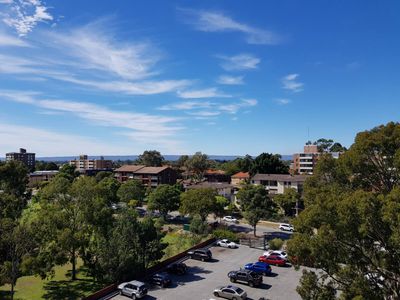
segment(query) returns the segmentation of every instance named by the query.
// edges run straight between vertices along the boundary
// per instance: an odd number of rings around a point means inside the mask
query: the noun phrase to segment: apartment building
[[[293,162],[291,165],[291,173],[294,174],[313,174],[314,168],[321,154],[318,150],[318,149],[317,145],[305,145],[304,148],[304,152],[302,153],[297,153],[293,155]]]
[[[231,177],[227,175],[226,175],[225,171],[221,170],[215,170],[209,169],[205,171],[204,176],[207,182],[213,182],[230,183],[231,179]]]
[[[75,167],[78,171],[83,172],[90,170],[111,170],[112,168],[112,161],[110,160],[105,160],[104,157],[100,157],[100,159],[89,159],[87,155],[80,155],[79,159],[71,160],[69,163],[70,165]]]
[[[47,182],[54,178],[58,173],[60,171],[56,170],[48,170],[44,171],[36,171],[32,173],[29,174],[29,181],[28,186],[32,188],[33,187],[37,187],[40,183],[45,182]]]
[[[257,185],[264,185],[269,194],[283,194],[286,188],[293,188],[297,190],[301,194],[303,191],[303,186],[306,179],[309,175],[301,175],[279,174],[255,174],[251,179],[251,183]]]
[[[147,167],[143,165],[125,165],[115,170],[114,169],[115,178],[121,182],[124,182],[130,179],[133,179],[141,181],[143,185],[148,186],[154,188],[161,184],[175,184],[177,179],[177,172],[169,166],[155,167]]]
[[[6,153],[6,161],[20,161],[24,163],[30,170],[34,170],[35,168],[35,153],[27,153],[26,149],[21,148],[20,147],[19,152],[14,152]]]

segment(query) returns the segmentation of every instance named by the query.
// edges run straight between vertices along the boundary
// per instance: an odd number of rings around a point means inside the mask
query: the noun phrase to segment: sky
[[[349,147],[357,133],[391,121],[399,121],[400,101],[400,32],[400,1],[303,1],[293,0],[271,1],[121,1],[82,1],[0,0],[0,156],[23,147],[39,156],[90,155],[132,155],[155,149],[164,154],[192,154],[197,151],[212,155],[257,155],[263,152],[286,154],[300,152],[306,141],[329,138]]]

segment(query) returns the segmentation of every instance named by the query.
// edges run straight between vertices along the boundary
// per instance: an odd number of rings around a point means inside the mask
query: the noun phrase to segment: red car
[[[268,256],[260,256],[259,259],[260,262],[264,262],[269,264],[272,265],[281,266],[285,266],[287,262],[286,260],[281,258],[280,256],[276,255],[272,255]]]

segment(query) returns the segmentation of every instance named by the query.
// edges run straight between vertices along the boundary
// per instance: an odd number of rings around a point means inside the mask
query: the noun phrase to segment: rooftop
[[[157,174],[169,168],[169,166],[155,167],[147,167],[143,165],[124,165],[114,171],[117,172],[129,172],[141,174]]]
[[[239,172],[231,176],[232,178],[245,179],[249,178],[250,176],[248,172]]]
[[[308,175],[300,175],[280,174],[257,174],[252,177],[252,180],[261,180],[280,181],[284,181],[299,182],[303,182],[310,176]]]

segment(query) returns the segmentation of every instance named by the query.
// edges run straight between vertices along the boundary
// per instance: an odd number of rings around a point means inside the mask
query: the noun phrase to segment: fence
[[[215,242],[216,238],[211,238],[189,249],[165,260],[160,262],[157,264],[147,269],[146,272],[147,275],[151,275],[161,270],[167,266],[172,263],[180,260],[187,256],[187,252],[196,249],[206,247],[211,245]],[[108,295],[116,291],[119,284],[113,284],[100,290],[83,299],[86,300],[98,300],[104,298]]]

